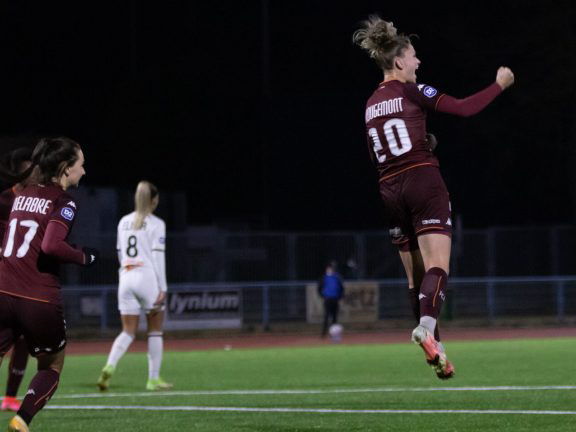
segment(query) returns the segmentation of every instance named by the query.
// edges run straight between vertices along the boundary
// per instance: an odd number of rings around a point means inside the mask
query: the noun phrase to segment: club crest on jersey
[[[425,86],[423,90],[423,94],[429,98],[430,98],[434,97],[437,93],[437,90],[434,88],[430,86]]]
[[[71,208],[67,207],[63,207],[61,211],[61,216],[65,219],[71,221],[73,220],[74,216],[74,212]]]

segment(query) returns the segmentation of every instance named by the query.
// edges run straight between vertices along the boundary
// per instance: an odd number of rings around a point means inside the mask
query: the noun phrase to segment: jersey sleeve
[[[159,286],[161,291],[167,291],[167,284],[165,266],[165,254],[166,230],[164,221],[159,220],[152,231],[151,246],[152,260]]]
[[[444,94],[432,86],[424,84],[416,84],[412,83],[406,85],[406,95],[412,102],[429,111],[436,111],[438,102],[443,98]]]
[[[42,240],[41,248],[44,253],[55,257],[62,262],[69,263],[84,264],[84,252],[80,249],[71,246],[66,240],[69,230],[62,225],[54,221],[48,223],[45,235]]]
[[[459,99],[446,95],[437,102],[437,111],[452,114],[464,117],[475,115],[484,109],[488,105],[502,92],[502,88],[495,82],[484,89],[465,98]]]
[[[49,218],[49,222],[57,222],[65,226],[69,231],[72,227],[74,223],[78,210],[76,202],[72,197],[66,194],[62,194],[56,201],[54,204],[52,212]]]
[[[121,232],[120,228],[122,224],[122,219],[121,219],[118,225],[117,229],[116,246],[116,250],[119,263],[120,266],[122,266],[122,257],[121,244],[121,240],[120,235],[121,237]]]
[[[66,194],[62,194],[55,202],[47,224],[46,234],[43,239],[41,247],[44,253],[54,256],[64,262],[71,262],[83,265],[84,257],[82,250],[74,248],[65,241],[74,223],[77,213],[77,205],[74,199],[70,196]]]

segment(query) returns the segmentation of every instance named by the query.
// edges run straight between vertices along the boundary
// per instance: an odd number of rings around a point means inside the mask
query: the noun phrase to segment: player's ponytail
[[[154,211],[155,205],[154,200],[158,195],[158,189],[154,185],[147,181],[140,181],[137,186],[135,194],[135,209],[136,215],[134,223],[134,229],[137,230],[141,229],[144,225],[144,219]]]
[[[401,55],[404,50],[408,48],[411,44],[410,36],[398,33],[392,22],[385,21],[376,15],[371,15],[368,19],[362,22],[363,27],[355,31],[353,35],[353,42],[358,45],[369,54],[370,57],[374,59],[379,67],[384,71],[388,71],[394,69],[394,62],[395,58]]]

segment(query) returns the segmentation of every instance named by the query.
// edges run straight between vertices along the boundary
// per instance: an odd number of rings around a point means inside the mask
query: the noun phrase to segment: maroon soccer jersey
[[[394,80],[382,83],[369,99],[367,103],[365,116],[368,139],[373,160],[377,163],[380,180],[390,177],[411,168],[428,165],[438,166],[438,161],[431,151],[426,139],[426,111],[435,110],[438,102],[443,95],[434,88],[426,85],[420,85]]]
[[[0,193],[0,244],[6,229],[7,225],[15,194],[12,188],[9,188]]]
[[[76,201],[60,187],[56,185],[31,185],[18,192],[14,199],[4,237],[0,267],[0,291],[29,299],[52,303],[60,303],[59,262],[57,258],[43,253],[41,247],[48,223],[53,221],[66,227],[69,231],[72,227],[77,211]]]

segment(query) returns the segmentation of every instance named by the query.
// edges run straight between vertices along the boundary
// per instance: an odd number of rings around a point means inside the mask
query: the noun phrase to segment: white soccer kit
[[[145,217],[142,229],[133,230],[136,212],[132,212],[121,219],[118,226],[117,235],[117,250],[120,263],[119,276],[118,305],[121,315],[139,315],[141,310],[148,311],[152,309],[160,291],[167,291],[167,286],[165,268],[165,244],[166,230],[164,221],[155,215],[151,214]]]

